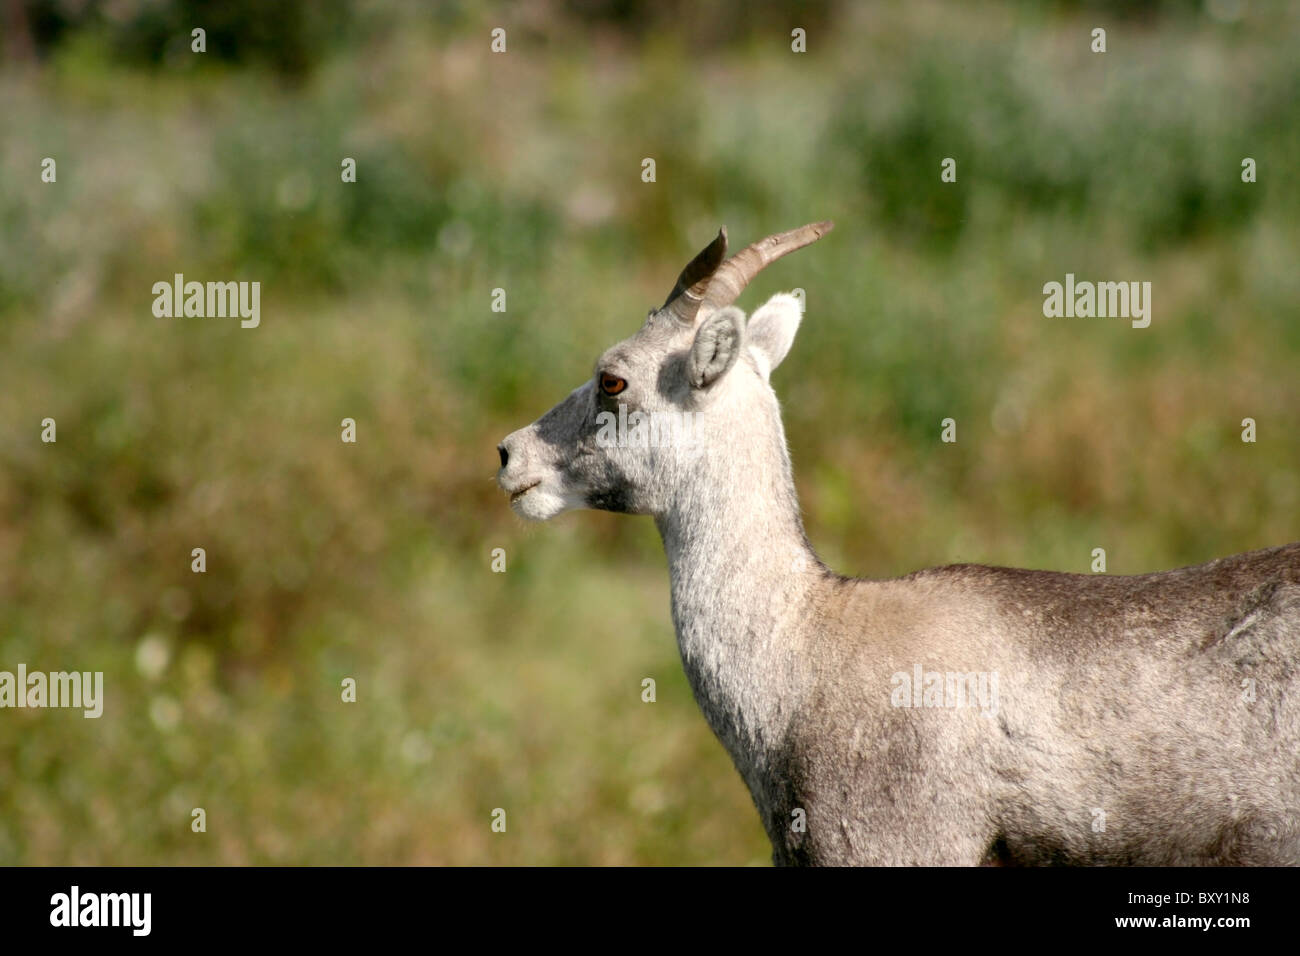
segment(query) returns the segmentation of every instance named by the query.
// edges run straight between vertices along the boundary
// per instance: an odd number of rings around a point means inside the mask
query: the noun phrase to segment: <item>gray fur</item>
[[[654,516],[669,561],[673,618],[684,668],[703,713],[749,787],[773,844],[775,862],[785,864],[1298,864],[1300,848],[1300,543],[1239,555],[1191,568],[1134,576],[1077,575],[967,565],[932,569],[891,581],[854,580],[833,574],[818,561],[803,532],[778,404],[767,378],[788,351],[800,318],[798,300],[779,294],[756,312],[748,335],[740,310],[703,308],[690,326],[663,311],[652,313],[638,333],[604,353],[593,378],[532,425],[508,436],[499,482],[512,496],[517,513],[539,521],[578,506]],[[693,412],[701,447],[603,447],[597,440],[597,415],[623,403],[632,411]],[[898,676],[918,666],[924,671],[995,674],[998,708],[896,706],[890,695]],[[600,393],[602,371],[629,383],[615,399]]]

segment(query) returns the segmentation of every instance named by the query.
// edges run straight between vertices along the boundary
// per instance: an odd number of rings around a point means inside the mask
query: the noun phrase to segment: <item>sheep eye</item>
[[[626,380],[610,374],[602,373],[600,377],[600,388],[603,393],[607,395],[612,396],[619,394],[626,388],[627,384]]]

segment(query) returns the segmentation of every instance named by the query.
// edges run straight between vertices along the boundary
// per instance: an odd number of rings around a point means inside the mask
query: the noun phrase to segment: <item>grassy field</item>
[[[1099,546],[1113,574],[1173,567],[1297,539],[1300,508],[1300,9],[1262,2],[1228,23],[1191,4],[1154,5],[1125,18],[1113,4],[816,4],[804,55],[789,50],[798,18],[766,5],[756,26],[702,38],[581,20],[555,4],[547,21],[502,7],[477,14],[452,6],[425,20],[383,4],[291,81],[270,66],[175,55],[152,67],[124,59],[102,29],[67,36],[40,65],[0,69],[0,669],[104,671],[107,703],[98,721],[67,710],[0,710],[0,864],[766,863],[770,852],[747,793],[698,712],[677,660],[662,551],[650,520],[584,512],[526,527],[495,488],[496,444],[583,381],[600,350],[631,332],[722,222],[737,244],[820,218],[838,222],[830,237],[765,272],[739,302],[751,310],[774,291],[804,287],[809,309],[795,349],[776,375],[810,539],[840,572],[881,578],[958,560],[1086,572]],[[1066,276],[1152,282],[1153,322],[1044,318],[1042,285]],[[261,281],[261,323],[153,316],[151,285],[178,272],[195,279]],[[508,28],[508,52],[489,52],[492,27]],[[1107,28],[1108,52],[1089,52],[1092,27]],[[957,159],[957,182],[939,181],[943,158]],[[340,441],[341,419],[356,419],[357,443]],[[957,420],[958,442],[939,442],[945,417]],[[40,181],[45,156],[57,159],[57,183]],[[642,678],[658,681],[657,702],[641,702]],[[1258,182],[1241,182],[1242,158],[1257,161]],[[357,182],[341,182],[342,158],[357,160]],[[56,419],[57,443],[41,442],[42,419]],[[489,829],[494,808],[508,811],[505,834]],[[194,547],[206,549],[207,572],[191,573]],[[1257,420],[1258,442],[1240,440],[1245,417]],[[492,573],[492,549],[505,549],[507,572]],[[190,830],[195,807],[207,811],[206,833]],[[641,181],[643,158],[656,159],[656,182]]]

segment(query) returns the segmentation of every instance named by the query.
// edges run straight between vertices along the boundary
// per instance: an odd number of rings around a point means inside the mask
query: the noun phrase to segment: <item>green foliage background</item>
[[[632,331],[721,222],[738,244],[818,218],[838,221],[830,237],[764,273],[739,303],[750,310],[778,289],[806,288],[809,311],[792,354],[777,374],[809,536],[841,572],[881,578],[955,560],[1087,571],[1092,547],[1105,547],[1111,573],[1145,572],[1295,540],[1300,502],[1300,186],[1300,8],[1284,3],[1231,4],[923,3],[718,4],[696,18],[693,4],[229,4],[204,55],[188,52],[188,30],[210,16],[206,4],[27,4],[27,36],[5,36],[0,97],[0,668],[104,670],[108,703],[97,722],[70,711],[0,710],[0,862],[33,864],[444,863],[766,863],[769,851],[746,791],[696,709],[676,658],[662,551],[650,521],[581,512],[537,528],[514,519],[494,482],[497,441],[568,394],[604,347]],[[1041,286],[1065,276],[1153,282],[1153,324],[1043,318]],[[262,323],[153,317],[151,285],[173,276],[262,282]],[[207,548],[208,573],[190,573],[190,548]],[[958,420],[957,444],[938,442],[940,419]],[[508,53],[489,53],[489,31],[507,28]],[[1089,52],[1092,27],[1108,29],[1108,53]],[[338,440],[342,417],[358,420],[358,444]],[[358,182],[340,183],[341,157],[357,158]],[[58,160],[58,184],[39,182],[43,157]],[[57,419],[58,443],[40,443],[42,418]],[[1259,443],[1240,441],[1242,418],[1258,420]],[[640,702],[641,678],[658,681],[658,703]],[[808,53],[790,52],[792,28],[808,30]],[[207,810],[208,833],[190,832],[191,808]],[[508,810],[507,834],[489,832],[494,807]],[[657,159],[657,183],[640,182],[641,158]],[[938,180],[946,156],[958,159],[958,183]],[[358,680],[358,703],[339,701],[345,676]],[[1244,156],[1258,161],[1259,182],[1240,182]],[[508,312],[490,312],[492,288],[507,289]],[[507,550],[508,573],[490,573],[495,547]]]

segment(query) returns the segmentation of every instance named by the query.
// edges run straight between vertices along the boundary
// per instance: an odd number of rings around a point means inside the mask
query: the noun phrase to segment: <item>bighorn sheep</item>
[[[541,521],[580,506],[654,517],[669,560],[673,617],[683,664],[700,707],[752,793],[780,864],[1300,864],[1300,543],[1244,554],[1189,568],[1135,576],[1085,575],[963,565],[924,570],[897,580],[857,580],[831,573],[814,555],[802,526],[778,404],[768,378],[791,347],[802,313],[795,296],[776,294],[748,320],[732,303],[760,268],[826,234],[832,224],[817,223],[764,239],[727,260],[725,230],[685,267],[673,291],[636,334],[604,352],[588,380],[548,413],[501,442],[499,482],[519,516]],[[609,424],[691,413],[690,441],[654,442]]]

